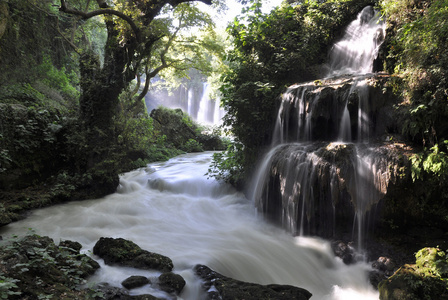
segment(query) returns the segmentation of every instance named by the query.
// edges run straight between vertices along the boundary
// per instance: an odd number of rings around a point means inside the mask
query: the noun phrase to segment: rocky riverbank
[[[131,241],[119,238],[101,238],[93,248],[93,253],[104,260],[105,264],[117,266],[126,266],[146,270],[156,270],[160,272],[159,277],[131,276],[122,282],[122,287],[111,286],[106,283],[100,283],[93,286],[86,285],[86,279],[100,268],[99,264],[89,256],[79,253],[83,245],[72,241],[61,241],[57,246],[52,239],[31,234],[23,238],[3,241],[0,250],[1,269],[0,282],[0,299],[106,299],[123,300],[134,299],[139,300],[176,299],[181,293],[186,283],[182,276],[173,272],[173,264],[170,258],[162,255],[144,250]],[[194,272],[203,282],[204,299],[234,299],[261,300],[265,299],[292,300],[308,300],[312,294],[304,289],[287,285],[262,285],[244,282],[224,276],[203,265],[194,266]],[[130,290],[147,285],[165,295],[162,299],[149,294],[141,295],[131,295]]]

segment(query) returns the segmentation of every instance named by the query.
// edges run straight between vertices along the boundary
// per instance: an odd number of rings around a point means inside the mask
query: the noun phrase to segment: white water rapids
[[[71,202],[34,211],[27,219],[5,226],[0,233],[5,237],[14,234],[24,235],[31,227],[37,234],[50,236],[56,243],[66,239],[78,241],[83,245],[83,252],[89,253],[100,237],[120,237],[131,240],[146,250],[169,256],[174,261],[174,272],[183,276],[187,283],[179,299],[199,300],[203,298],[199,279],[193,274],[192,267],[198,263],[206,265],[218,272],[236,279],[263,284],[288,284],[305,288],[313,294],[312,299],[378,299],[378,294],[370,285],[367,278],[368,264],[344,265],[340,259],[334,257],[328,242],[315,238],[293,237],[282,230],[266,223],[256,213],[253,205],[243,195],[229,186],[207,178],[206,173],[212,156],[211,152],[183,155],[165,162],[151,164],[147,167],[124,174],[117,192],[101,199]],[[127,268],[106,266],[99,258],[91,254],[102,266],[91,279],[91,283],[105,282],[120,287],[123,280],[132,275],[142,275],[155,278],[159,273]],[[131,292],[136,294],[157,292],[149,285]],[[161,293],[155,295],[163,298]]]

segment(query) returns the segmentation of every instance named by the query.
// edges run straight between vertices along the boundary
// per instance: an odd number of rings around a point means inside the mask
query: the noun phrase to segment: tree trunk
[[[135,48],[131,42],[123,46],[117,42],[118,33],[115,29],[115,23],[107,22],[108,35],[104,62],[102,68],[98,56],[91,52],[87,52],[82,55],[80,61],[81,85],[82,93],[80,99],[80,120],[85,129],[87,144],[87,157],[82,168],[92,176],[94,186],[92,186],[96,196],[114,192],[118,183],[117,156],[114,152],[117,138],[115,131],[114,118],[118,110],[119,96],[133,77],[132,72],[127,70],[127,63],[129,55],[133,55]]]

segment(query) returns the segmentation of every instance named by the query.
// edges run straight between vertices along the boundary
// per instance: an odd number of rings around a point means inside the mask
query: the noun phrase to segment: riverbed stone
[[[112,286],[107,283],[100,283],[95,286],[96,290],[101,292],[101,299],[110,300],[166,300],[154,296],[149,294],[133,295],[129,295],[129,293],[127,289]]]
[[[351,264],[355,262],[354,255],[355,257],[354,248],[349,245],[350,244],[339,240],[331,242],[331,246],[333,251],[336,256],[342,259],[345,264]]]
[[[142,249],[136,244],[131,241],[120,238],[110,238],[102,237],[95,245],[93,249],[93,253],[104,259],[104,262],[109,265],[117,265],[149,270],[150,269],[158,270],[164,272],[170,272],[173,268],[173,263],[170,258],[160,254],[147,251]]]
[[[126,288],[127,289],[131,289],[138,288],[150,283],[150,281],[147,277],[143,276],[130,276],[122,282],[122,286]]]
[[[186,283],[182,276],[178,274],[176,274],[172,272],[167,272],[162,274],[161,274],[158,279],[159,281],[159,285],[160,289],[168,293],[180,294]]]
[[[204,265],[196,265],[194,269],[197,276],[198,276],[204,281],[203,288],[207,291],[208,295],[207,300],[221,299],[226,300],[242,299],[249,300],[266,300],[270,299],[283,300],[307,300],[311,298],[312,294],[308,291],[302,288],[288,285],[279,285],[277,284],[263,285],[245,282],[230,278],[220,274],[212,270],[208,267]]]

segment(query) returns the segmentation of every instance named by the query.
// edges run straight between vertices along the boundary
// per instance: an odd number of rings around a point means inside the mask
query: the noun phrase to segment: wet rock
[[[379,257],[378,259],[372,262],[372,266],[373,270],[369,273],[369,280],[373,287],[378,287],[379,283],[384,280],[393,275],[396,266],[392,259],[387,257]]]
[[[138,295],[129,295],[128,291],[126,289],[110,286],[109,284],[105,283],[100,283],[102,284],[98,284],[95,288],[102,293],[101,299],[110,300],[164,300],[148,294]]]
[[[59,247],[64,247],[72,250],[73,252],[78,253],[79,253],[82,248],[82,246],[79,242],[67,240],[66,240],[59,242]]]
[[[131,267],[141,269],[152,269],[164,272],[170,272],[173,268],[173,264],[171,258],[159,254],[150,252],[142,249],[137,245],[131,241],[120,238],[106,238],[102,237],[95,245],[93,249],[93,253],[104,259],[104,263],[111,265],[117,265]]]
[[[159,285],[160,289],[168,293],[180,294],[186,283],[182,276],[181,275],[170,272],[166,272],[159,276]]]
[[[313,295],[305,289],[288,285],[276,285],[278,284],[264,285],[244,282],[227,277],[220,274],[203,265],[197,265],[194,269],[196,274],[204,281],[203,287],[207,291],[208,295],[207,299],[210,300],[220,299],[227,300],[239,299],[252,300],[265,300],[269,299],[284,300],[307,300]]]
[[[386,275],[392,275],[393,271],[395,267],[395,263],[390,258],[386,257],[381,257],[372,263],[372,267],[377,270],[386,272]]]
[[[335,255],[343,260],[344,263],[348,265],[354,263],[355,261],[354,256],[355,258],[354,250],[349,244],[345,243],[342,241],[333,241],[331,244],[332,249]]]
[[[150,281],[147,277],[143,276],[132,276],[126,279],[122,282],[122,286],[126,288],[127,289],[131,289],[138,288],[150,283]]]

